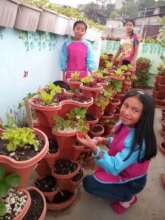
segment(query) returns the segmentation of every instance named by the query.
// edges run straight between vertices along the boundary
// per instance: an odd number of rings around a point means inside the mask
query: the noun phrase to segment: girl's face
[[[123,124],[127,126],[132,127],[138,122],[142,114],[143,110],[143,105],[135,95],[134,97],[130,97],[124,100],[124,101],[121,107],[120,114],[120,118]]]
[[[125,26],[127,34],[128,33],[132,33],[134,26],[132,22],[127,22]]]
[[[80,39],[81,39],[86,32],[86,30],[84,24],[78,23],[75,27],[73,31],[74,31],[75,38],[79,40]]]

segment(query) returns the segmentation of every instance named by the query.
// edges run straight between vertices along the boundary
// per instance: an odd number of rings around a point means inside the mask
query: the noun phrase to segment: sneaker
[[[130,204],[129,202],[127,208],[123,206],[121,202],[116,202],[111,205],[113,211],[118,214],[122,214],[126,212],[128,208],[129,208],[137,202],[137,198],[135,195],[133,201],[130,202]]]

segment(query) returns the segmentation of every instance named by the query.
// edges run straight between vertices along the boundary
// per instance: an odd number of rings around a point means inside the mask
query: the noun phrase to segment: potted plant
[[[33,129],[26,127],[24,127],[20,128],[15,126],[17,125],[13,125],[13,127],[7,127],[7,124],[2,131],[1,129],[0,136],[0,141],[1,145],[0,158],[1,163],[6,167],[7,171],[14,171],[20,176],[21,180],[20,186],[26,186],[34,168],[35,168],[37,163],[43,158],[44,158],[48,151],[48,139],[46,135],[41,131],[37,129]]]
[[[16,189],[17,186],[18,188],[20,181],[20,177],[15,173],[11,173],[7,175],[6,172],[5,168],[2,166],[0,166],[0,212],[0,218],[3,219],[8,219],[19,220],[23,218],[28,210],[30,206],[31,200],[30,196],[27,190],[22,189],[20,190]]]
[[[80,84],[81,84],[80,79],[80,73],[76,71],[71,73],[71,78],[67,80],[67,82],[71,89],[75,89],[79,88]]]
[[[150,77],[150,75],[149,70],[151,66],[151,62],[150,59],[144,58],[145,57],[141,57],[137,59],[136,64],[136,77],[137,77],[134,83],[135,86],[137,87],[141,86],[139,87],[144,87],[148,86],[148,81]]]
[[[52,176],[56,178],[58,186],[59,186],[60,190],[67,190],[74,191],[76,187],[77,187],[80,182],[76,182],[78,183],[73,185],[72,180],[73,182],[72,178],[79,174],[81,168],[78,162],[69,160],[67,159],[60,159],[55,162],[54,167],[52,167]]]
[[[103,87],[100,85],[98,85],[92,76],[88,76],[81,79],[81,81],[82,84],[80,86],[80,90],[86,95],[90,97],[94,97],[94,98],[102,91]]]
[[[45,198],[42,192],[37,188],[33,186],[29,187],[28,189],[31,199],[31,203],[28,211],[25,216],[24,216],[22,220],[37,220],[35,219],[40,220],[45,220],[46,212],[47,211],[46,202]]]
[[[54,116],[54,119],[56,123],[54,127],[53,128],[53,133],[57,139],[58,144],[60,147],[60,156],[64,157],[65,158],[71,158],[72,156],[71,151],[72,153],[72,147],[75,142],[76,134],[78,131],[87,132],[89,129],[89,127],[86,121],[85,120],[86,110],[82,108],[75,108],[66,114],[65,118],[63,118],[59,116]]]
[[[102,136],[104,133],[104,128],[101,124],[97,124],[95,125],[91,128],[90,132],[93,137]]]
[[[57,195],[58,189],[57,182],[56,178],[55,178],[51,175],[47,175],[43,177],[38,177],[36,180],[34,184],[36,188],[37,187],[41,192],[42,190],[42,192],[47,200],[51,202],[53,199],[55,195],[56,193]]]
[[[43,31],[49,32],[57,34],[63,35],[67,34],[67,30],[68,18],[62,15],[58,14],[55,10],[51,10],[47,8],[44,8],[41,14],[40,21],[39,20],[38,30]]]
[[[59,157],[60,156],[60,152],[58,144],[56,140],[54,139],[49,139],[49,150],[47,154],[44,159],[45,159],[50,168],[52,167],[54,163]]]
[[[0,3],[0,26],[4,27],[8,27],[13,28],[14,26],[17,13],[18,7],[18,2],[14,0],[1,0]]]
[[[18,10],[16,19],[14,27],[17,29],[27,31],[36,31],[38,26],[40,16],[41,12],[41,9],[38,8],[24,3],[20,3],[19,5],[19,9]]]

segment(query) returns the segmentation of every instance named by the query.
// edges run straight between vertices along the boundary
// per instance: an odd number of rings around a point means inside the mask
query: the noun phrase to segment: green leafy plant
[[[136,64],[137,64],[136,67],[136,75],[137,79],[135,81],[135,86],[147,86],[148,84],[148,83],[150,76],[150,72],[149,72],[151,65],[151,60],[147,58],[141,57],[139,59],[138,57]]]
[[[120,91],[121,93],[122,87],[122,82],[118,80],[109,80],[109,82],[108,86],[112,88],[112,90],[113,90],[119,93]]]
[[[80,73],[78,72],[72,72],[71,77],[72,80],[76,81],[80,79]]]
[[[81,81],[84,85],[88,85],[89,83],[93,82],[93,77],[91,76],[87,76],[83,78],[82,77]]]
[[[7,194],[10,189],[10,188],[14,188],[18,186],[20,182],[20,177],[15,173],[9,174],[11,175],[6,175],[6,171],[4,167],[2,166],[0,166],[0,215],[1,217],[5,215],[7,211],[4,199],[5,198]]]
[[[113,91],[111,87],[109,86],[107,86],[100,95],[96,97],[95,102],[95,104],[103,110],[104,110],[109,103],[113,95]]]
[[[17,150],[19,148],[23,148],[29,145],[33,147],[35,151],[38,151],[39,143],[39,141],[37,139],[35,134],[31,128],[23,127],[25,128],[6,128],[2,134],[1,139],[7,141],[6,148],[8,152],[12,152]]]
[[[55,96],[62,93],[62,88],[59,86],[57,86],[52,83],[50,83],[46,89],[39,91],[38,97],[42,104],[47,105],[49,105],[53,103],[56,103],[55,98]]]
[[[56,123],[54,127],[55,130],[64,130],[70,128],[71,130],[75,130],[80,131],[86,133],[89,129],[89,127],[85,119],[86,114],[86,110],[82,108],[75,108],[66,114],[65,118],[58,116],[57,115],[53,117]]]

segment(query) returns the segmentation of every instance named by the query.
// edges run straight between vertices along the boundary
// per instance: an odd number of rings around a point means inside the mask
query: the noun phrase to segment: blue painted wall
[[[60,50],[65,38],[61,36],[49,33],[39,32],[23,32],[12,29],[2,28],[0,30],[0,92],[1,96],[0,101],[0,117],[5,118],[6,114],[11,108],[16,109],[19,102],[30,92],[35,92],[39,88],[44,86],[51,81],[62,79],[62,75],[59,68],[59,54]],[[99,58],[101,46],[100,42],[95,42],[93,46],[96,52],[97,63]]]

